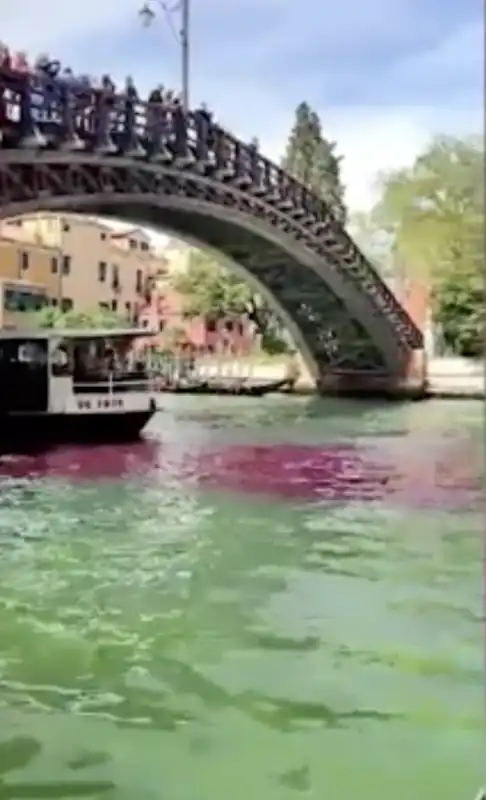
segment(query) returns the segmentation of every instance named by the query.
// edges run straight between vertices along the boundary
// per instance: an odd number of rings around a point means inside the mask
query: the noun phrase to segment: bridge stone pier
[[[40,74],[26,75],[0,68],[0,216],[5,217],[43,210],[98,214],[150,225],[217,251],[246,274],[272,300],[294,338],[321,392],[419,397],[425,392],[426,370],[423,335],[322,200],[257,151],[214,123],[210,114],[203,107],[186,113],[179,105],[142,102],[133,91],[118,93],[111,87],[93,90]]]

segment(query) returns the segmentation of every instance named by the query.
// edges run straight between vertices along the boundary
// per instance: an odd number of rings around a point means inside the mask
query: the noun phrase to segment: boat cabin
[[[0,331],[0,414],[73,414],[141,411],[150,407],[151,382],[144,364],[137,355],[135,341],[150,334],[146,331],[120,330],[65,330],[48,329],[41,331]]]

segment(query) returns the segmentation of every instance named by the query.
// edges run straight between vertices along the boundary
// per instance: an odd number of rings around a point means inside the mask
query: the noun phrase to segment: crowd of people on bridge
[[[35,80],[63,84],[75,93],[86,91],[102,91],[107,94],[116,95],[119,91],[112,78],[107,74],[97,78],[91,75],[75,73],[72,68],[63,66],[59,60],[51,58],[47,53],[40,54],[35,60],[31,61],[25,51],[11,51],[5,43],[0,42],[0,75],[8,75],[20,81],[25,78],[31,78],[35,84]],[[180,95],[174,91],[167,89],[162,85],[158,85],[149,93],[148,101],[154,103],[162,103],[166,106],[173,107],[179,106],[181,102]],[[128,76],[122,93],[135,101],[139,100],[139,95],[132,78]]]
[[[42,53],[32,60],[25,51],[13,51],[4,43],[0,41],[0,127],[8,118],[7,107],[8,97],[6,96],[5,85],[7,78],[21,85],[27,80],[33,90],[44,85],[50,94],[65,90],[75,96],[90,96],[94,99],[100,93],[106,98],[123,96],[134,105],[142,100],[131,76],[127,77],[123,89],[118,88],[110,75],[106,74],[98,78],[88,74],[77,73],[71,68],[63,65],[60,60],[53,58],[48,53]],[[151,107],[163,107],[165,111],[183,113],[180,94],[159,84],[149,92],[147,99]],[[203,114],[209,123],[215,123],[214,116],[205,103],[200,103],[195,111]],[[250,149],[257,151],[256,138],[249,143]]]
[[[40,142],[45,131],[51,139],[59,134],[63,140],[81,145],[81,140],[88,140],[95,147],[112,147],[128,152],[140,147],[139,138],[141,133],[159,152],[173,140],[177,143],[176,152],[182,154],[187,146],[189,131],[188,119],[179,94],[158,84],[146,97],[141,97],[132,78],[128,76],[123,87],[118,87],[108,73],[98,79],[88,74],[80,74],[45,53],[40,55],[34,60],[30,60],[25,52],[14,52],[0,42],[0,141],[3,147],[17,146],[19,141]],[[214,123],[212,115],[203,105],[192,114],[204,118],[204,129],[207,133]],[[111,141],[111,134],[116,134],[117,145]],[[201,130],[201,122],[196,129]]]

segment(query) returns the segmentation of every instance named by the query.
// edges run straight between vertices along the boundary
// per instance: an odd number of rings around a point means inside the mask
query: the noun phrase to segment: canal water
[[[147,430],[147,441],[131,447],[59,450],[45,457],[0,459],[0,798],[103,798],[107,800],[283,800],[314,799],[472,800],[484,779],[483,619],[480,490],[482,471],[483,407],[478,403],[435,402],[403,406],[282,398],[208,400],[173,397]]]

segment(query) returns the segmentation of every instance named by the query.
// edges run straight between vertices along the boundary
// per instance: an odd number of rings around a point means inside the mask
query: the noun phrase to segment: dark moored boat
[[[0,332],[0,452],[11,452],[17,449],[45,447],[62,442],[88,443],[93,442],[129,441],[137,438],[156,411],[156,405],[147,371],[139,365],[129,366],[131,346],[138,336],[147,336],[147,332],[129,330],[83,331],[54,330],[28,332],[16,330]]]
[[[161,389],[162,392],[174,393],[179,394],[238,396],[261,397],[267,394],[280,391],[286,388],[289,384],[289,379],[283,379],[276,381],[252,385],[244,382],[233,382],[235,383],[210,381],[190,383],[179,383],[169,384]]]

